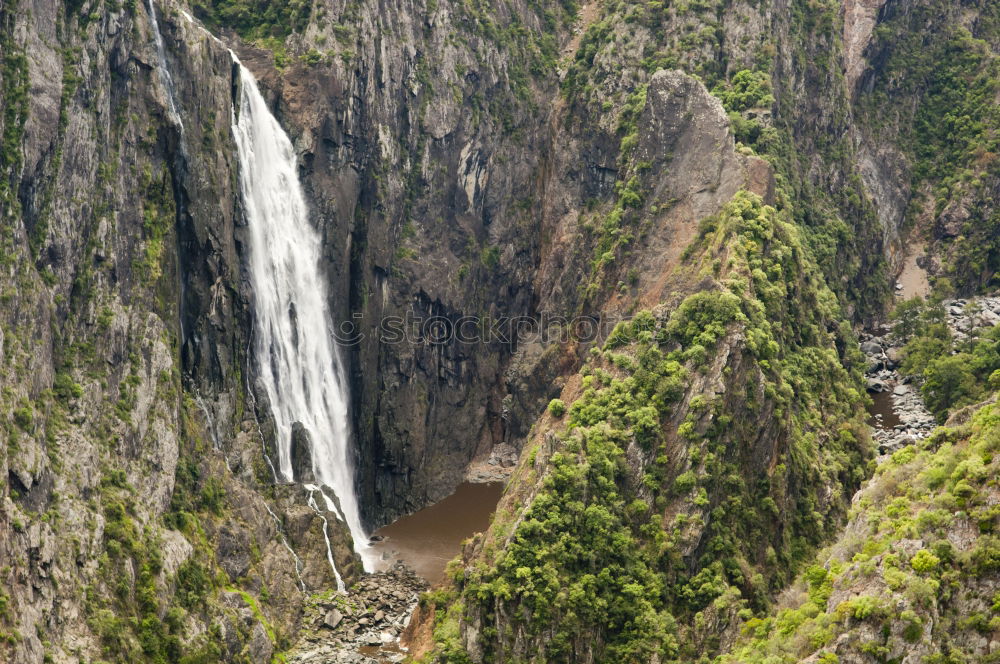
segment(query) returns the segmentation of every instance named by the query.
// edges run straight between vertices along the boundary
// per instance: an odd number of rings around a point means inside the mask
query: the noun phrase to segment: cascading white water
[[[325,285],[320,273],[321,248],[319,235],[309,222],[306,204],[298,177],[296,158],[291,142],[267,106],[251,73],[240,64],[242,94],[238,118],[233,123],[240,165],[240,182],[249,228],[249,272],[254,294],[256,333],[255,349],[263,385],[269,398],[275,423],[280,476],[292,482],[291,440],[293,423],[300,421],[311,436],[312,465],[317,484],[325,485],[334,491],[366,571],[372,571],[372,562],[353,487],[353,472],[350,459],[347,384],[336,345],[331,334],[331,318],[327,304]]]
[[[303,486],[308,492],[307,504],[318,515],[322,522],[322,528],[327,551],[327,560],[334,574],[338,591],[345,592],[345,585],[342,578],[337,569],[333,556],[332,547],[328,530],[328,520],[324,515],[317,502],[314,495],[316,491],[320,492],[329,504],[330,500],[323,493],[321,488],[311,484],[307,484]],[[336,515],[340,518],[339,514]]]
[[[183,136],[184,126],[177,109],[175,98],[175,91],[172,77],[166,61],[165,49],[156,14],[154,0],[148,0],[148,8],[153,36],[158,59],[158,70],[161,81],[166,93],[168,102],[170,119],[179,129]]]

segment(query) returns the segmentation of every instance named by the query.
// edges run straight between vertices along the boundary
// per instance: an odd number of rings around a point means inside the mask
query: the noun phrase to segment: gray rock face
[[[178,85],[177,103],[184,134],[169,116],[145,2],[117,9],[98,4],[81,12],[53,0],[25,0],[0,7],[0,50],[4,51],[0,108],[11,105],[7,56],[26,56],[24,134],[17,142],[18,167],[0,172],[4,193],[11,182],[12,198],[0,201],[0,225],[5,229],[0,289],[7,299],[0,309],[5,445],[0,455],[0,537],[0,560],[17,562],[0,576],[0,592],[17,610],[1,620],[3,632],[23,635],[0,649],[0,659],[14,663],[107,659],[108,638],[138,650],[134,601],[122,601],[116,583],[136,585],[144,564],[157,571],[152,598],[159,616],[177,602],[178,575],[225,579],[257,597],[266,586],[265,630],[250,605],[204,587],[203,610],[189,614],[178,637],[195,648],[191,638],[217,624],[224,643],[223,660],[269,661],[274,651],[269,633],[292,632],[302,600],[294,562],[258,489],[273,481],[261,457],[262,444],[247,396],[246,348],[250,329],[239,256],[241,213],[235,183],[235,151],[231,136],[232,62],[229,51],[169,6],[160,6],[167,62]],[[94,626],[95,610],[122,617],[119,633],[102,635]],[[135,545],[113,549],[115,533],[134,532]],[[7,429],[7,412],[18,407],[17,427]]]
[[[81,587],[112,599],[108,577],[131,578],[137,569],[99,570],[111,502],[126,500],[137,528],[163,544],[163,568],[157,589],[163,607],[172,602],[177,575],[197,549],[179,530],[164,529],[164,520],[194,509],[215,560],[207,572],[269,599],[262,608],[279,635],[294,631],[304,587],[316,591],[334,584],[321,524],[327,519],[336,567],[349,583],[361,576],[348,537],[333,515],[306,507],[300,487],[278,487],[274,502],[261,497],[276,479],[273,422],[254,380],[248,286],[242,254],[246,234],[230,125],[235,86],[229,50],[169,2],[157,5],[183,133],[169,116],[145,3],[88,7],[76,15],[55,0],[23,0],[0,8],[3,49],[25,54],[27,103],[17,164],[0,174],[18,205],[0,204],[6,261],[0,274],[3,422],[8,443],[0,462],[0,560],[24,561],[0,577],[16,613],[3,631],[22,635],[9,651],[11,662],[40,662],[49,643],[73,645],[54,659],[103,659],[103,645],[81,605]],[[279,73],[270,54],[226,37],[257,76],[295,143],[314,221],[323,238],[331,309],[359,333],[342,348],[350,368],[359,493],[371,526],[448,494],[475,459],[505,469],[563,375],[575,369],[584,349],[542,341],[437,339],[420,324],[430,318],[453,327],[468,314],[491,320],[534,313],[618,315],[629,307],[614,295],[618,281],[643,306],[668,298],[674,284],[663,280],[704,218],[744,186],[772,202],[775,176],[766,162],[737,151],[721,105],[698,81],[679,72],[624,67],[660,47],[649,33],[624,47],[634,50],[594,64],[606,72],[597,95],[611,107],[597,114],[586,100],[561,98],[559,73],[544,62],[526,84],[521,65],[554,32],[534,2],[510,1],[488,19],[503,35],[527,33],[533,41],[526,50],[480,31],[466,4],[448,1],[386,10],[376,3],[324,3],[325,17],[288,41],[290,63]],[[647,83],[647,100],[636,126],[646,210],[658,207],[630,262],[616,262],[596,295],[580,291],[594,248],[583,226],[613,207],[619,182],[622,99]],[[187,626],[193,635],[217,626],[229,659],[270,660],[274,650],[267,631],[240,593],[220,593]],[[770,34],[787,28],[766,9],[738,2],[724,13],[727,67],[750,67]],[[826,98],[814,101],[804,73],[783,72],[803,103],[796,131],[807,136],[842,135],[840,110]],[[356,638],[383,640],[398,624],[395,608],[386,612],[367,629]],[[300,430],[294,441],[295,477],[310,479],[309,443]],[[391,317],[417,323],[403,339],[386,340],[382,324]],[[720,59],[704,44],[685,54],[684,66]],[[330,54],[315,66],[294,56],[322,43]],[[813,164],[810,185],[835,186],[814,173],[837,171]],[[872,171],[871,188],[893,180],[883,171]],[[972,330],[986,314],[955,326]],[[354,42],[339,47],[345,25]],[[945,227],[964,213],[950,208]],[[670,40],[685,33],[673,24]]]
[[[315,483],[312,461],[312,440],[309,432],[299,421],[292,424],[291,449],[291,456],[294,481],[302,483]]]
[[[534,102],[514,95],[507,63],[516,57],[503,42],[481,37],[456,41],[452,36],[469,31],[466,6],[446,1],[426,16],[415,8],[387,13],[381,7],[328,6],[326,17],[292,40],[304,50],[323,41],[325,51],[344,38],[334,29],[349,25],[353,33],[350,58],[334,55],[316,66],[295,62],[279,76],[266,53],[236,44],[242,60],[256,74],[293,137],[317,227],[323,236],[331,307],[338,319],[351,322],[358,334],[343,347],[350,371],[359,492],[366,522],[373,527],[449,494],[463,477],[470,460],[484,458],[507,436],[499,417],[504,394],[503,365],[515,346],[502,340],[462,343],[449,334],[436,339],[424,322],[435,321],[449,327],[467,315],[499,319],[527,314],[532,302],[530,283],[537,256],[532,206],[523,204],[536,194],[537,171],[543,152],[523,149],[525,144],[545,146],[545,116],[531,111]],[[518,24],[536,35],[542,19],[525,1],[516,0],[497,19],[499,25]],[[385,339],[384,321],[405,321],[406,338]],[[554,71],[538,77],[539,95],[555,92]],[[467,109],[481,104],[482,113],[470,114]]]

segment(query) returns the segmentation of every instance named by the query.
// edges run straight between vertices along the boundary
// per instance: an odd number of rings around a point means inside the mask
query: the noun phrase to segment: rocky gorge
[[[874,438],[881,454],[888,454],[928,436],[936,425],[936,419],[923,402],[917,386],[909,376],[902,376],[898,370],[904,354],[904,340],[897,338],[889,326],[882,326],[877,334],[862,334],[860,348],[868,360],[867,377],[867,389],[870,394],[890,394],[892,411],[898,423],[886,428],[875,425]],[[946,324],[951,334],[960,342],[1000,324],[1000,298],[993,296],[983,296],[967,299],[943,300],[940,305],[946,315]]]
[[[753,660],[755,650],[788,661],[885,661],[915,642],[921,657],[989,656],[994,628],[985,599],[996,586],[990,468],[995,357],[997,240],[997,8],[988,2],[743,2],[468,2],[16,0],[0,5],[0,485],[0,660],[14,662],[580,662]],[[465,543],[433,592],[402,567],[374,573],[364,535],[447,496],[467,479],[507,482],[492,522]],[[887,326],[893,280],[916,251],[936,294],[901,333]],[[294,298],[263,298],[279,271],[264,279],[256,257],[279,256],[283,238],[298,244],[278,265],[309,269]],[[899,423],[870,433],[864,419],[865,391],[889,395]],[[293,208],[298,222],[261,244],[257,233]],[[899,522],[893,533],[867,529],[881,511]],[[859,599],[880,593],[897,598],[899,606]],[[268,127],[249,137],[246,122],[264,118]],[[300,380],[274,388],[294,363]],[[334,415],[317,425],[320,395]]]

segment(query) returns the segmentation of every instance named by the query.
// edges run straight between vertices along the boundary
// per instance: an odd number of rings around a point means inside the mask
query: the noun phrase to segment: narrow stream
[[[893,408],[892,391],[884,391],[886,392],[875,393],[870,395],[873,401],[872,405],[868,409],[869,416],[868,421],[870,426],[876,429],[893,430],[895,426],[900,425],[902,422],[898,415]]]
[[[376,532],[374,536],[383,538],[371,547],[379,558],[376,565],[384,569],[400,558],[433,586],[443,581],[447,563],[460,553],[462,541],[476,533],[487,529],[503,490],[503,484],[498,482],[485,484],[465,483],[460,485],[452,495],[437,503],[386,526]]]

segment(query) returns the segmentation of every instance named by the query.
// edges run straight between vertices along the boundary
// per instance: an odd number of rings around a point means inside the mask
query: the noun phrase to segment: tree
[[[939,420],[943,420],[951,407],[971,402],[978,392],[976,381],[970,367],[972,357],[966,353],[960,353],[955,355],[938,358],[930,363],[924,373],[925,381],[921,391],[929,408]]]
[[[924,300],[918,296],[899,303],[891,315],[893,323],[893,333],[899,341],[905,344],[915,336],[922,334],[926,326],[923,321]]]

